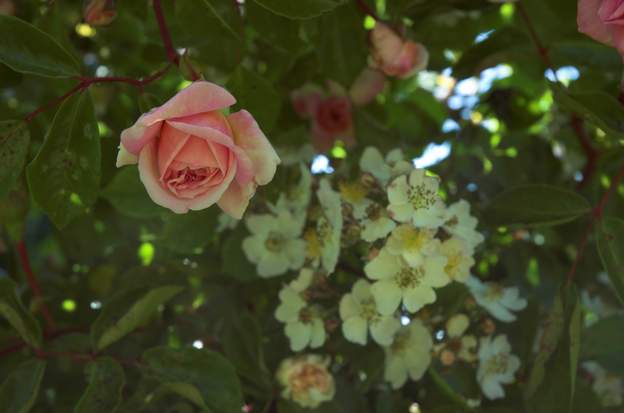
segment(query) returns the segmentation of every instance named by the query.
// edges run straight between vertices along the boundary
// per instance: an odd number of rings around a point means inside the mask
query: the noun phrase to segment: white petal
[[[398,319],[394,317],[390,316],[381,317],[377,322],[371,323],[370,328],[371,334],[374,340],[379,344],[383,346],[390,346],[394,339],[396,332],[400,329],[401,325]]]
[[[343,296],[340,302],[339,307],[339,311],[341,319],[345,320],[352,317],[359,316],[361,312],[361,308],[358,301],[355,299],[353,294],[349,293]]]
[[[374,280],[387,279],[395,276],[397,272],[401,269],[400,258],[392,255],[384,249],[382,249],[377,256],[364,267],[365,274],[370,278]]]
[[[310,345],[311,348],[317,348],[323,345],[325,341],[326,335],[324,324],[322,320],[318,318],[312,320],[311,330]]]
[[[379,313],[386,315],[392,314],[399,306],[402,296],[402,292],[393,280],[382,280],[374,283],[371,287],[371,291],[375,299]]]
[[[404,292],[403,297],[403,301],[406,308],[409,312],[414,313],[421,309],[425,305],[433,303],[436,299],[436,295],[433,289],[427,286],[422,285],[415,288],[410,289]]]
[[[343,334],[347,340],[360,345],[366,345],[367,339],[367,323],[365,319],[359,316],[355,316],[347,319],[343,322],[342,327]]]
[[[290,346],[293,351],[299,351],[305,348],[309,343],[311,338],[312,330],[311,325],[298,322],[294,322],[286,324],[285,331],[286,336],[290,339]]]

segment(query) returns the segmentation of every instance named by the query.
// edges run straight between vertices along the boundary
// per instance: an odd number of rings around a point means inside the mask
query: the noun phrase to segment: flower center
[[[437,193],[434,191],[428,188],[423,184],[420,184],[410,188],[408,192],[408,198],[411,205],[416,209],[425,209],[430,207],[434,205],[436,201],[437,197]]]
[[[302,366],[300,370],[293,372],[289,378],[289,382],[292,392],[297,394],[306,393],[314,388],[322,393],[328,392],[330,385],[327,372],[323,367],[311,364],[307,364]]]
[[[285,239],[282,234],[277,232],[271,231],[268,236],[265,242],[265,246],[269,251],[274,252],[278,252],[282,250],[285,243]]]
[[[404,267],[396,274],[395,279],[396,284],[402,289],[411,289],[417,287],[420,283],[424,275],[424,270],[420,267],[411,268],[409,267]]]
[[[504,294],[504,290],[502,286],[495,284],[489,284],[488,289],[485,294],[485,299],[493,302],[497,301],[502,298],[503,294]]]
[[[360,316],[370,322],[374,322],[379,319],[379,315],[376,308],[376,304],[373,297],[360,301],[361,311]]]
[[[486,370],[488,375],[501,374],[505,373],[507,371],[509,358],[508,354],[498,354],[488,359],[486,366]]]

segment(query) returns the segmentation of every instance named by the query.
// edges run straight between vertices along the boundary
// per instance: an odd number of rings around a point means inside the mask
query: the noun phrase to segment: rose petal
[[[174,160],[180,151],[190,138],[190,135],[171,127],[165,123],[162,127],[161,135],[157,142],[158,148],[157,154],[159,173],[159,179],[162,179],[170,165]]]
[[[577,18],[578,30],[598,41],[608,45],[613,45],[613,43],[610,32],[598,15],[598,11],[603,0],[578,0],[578,11]]]
[[[133,165],[138,163],[138,157],[135,155],[127,151],[123,145],[119,145],[119,149],[117,158],[116,163],[116,167],[121,167],[127,165]]]
[[[349,95],[354,105],[364,105],[372,101],[384,89],[386,82],[385,76],[381,71],[370,68],[365,68],[358,76],[350,88]]]
[[[121,142],[129,152],[138,155],[142,148],[156,136],[160,128],[160,123],[164,120],[222,109],[233,105],[236,101],[232,95],[220,86],[206,81],[196,81],[181,91],[160,107],[156,107],[149,112],[142,115],[132,127],[123,131],[121,135]]]
[[[232,182],[228,188],[223,194],[218,202],[218,206],[227,214],[237,219],[241,219],[248,206],[250,199],[254,196],[256,185],[251,182],[244,186],[240,186],[237,182]]]
[[[370,34],[370,40],[372,47],[371,53],[375,61],[383,71],[385,65],[395,60],[400,53],[403,45],[403,40],[395,31],[385,24],[377,22]]]
[[[218,202],[233,182],[233,180],[236,175],[237,165],[234,154],[230,152],[230,158],[228,167],[226,170],[226,174],[221,184],[210,188],[204,194],[200,195],[189,201],[188,206],[190,210],[202,210]]]
[[[253,172],[255,182],[260,185],[264,185],[270,182],[273,178],[275,174],[277,166],[280,162],[279,157],[251,114],[245,110],[240,111],[230,115],[227,119],[233,131],[235,144],[245,152],[253,164]]]

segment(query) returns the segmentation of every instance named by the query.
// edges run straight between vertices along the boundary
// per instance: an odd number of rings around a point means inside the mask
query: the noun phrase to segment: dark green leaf
[[[143,360],[148,364],[147,373],[157,379],[170,390],[179,394],[195,403],[199,406],[213,412],[226,413],[239,413],[244,403],[238,379],[234,367],[220,354],[206,350],[198,350],[190,348],[179,350],[163,347],[148,349],[143,355]]]
[[[27,168],[27,178],[33,198],[48,214],[57,227],[62,228],[77,216],[85,212],[95,201],[99,192],[100,172],[100,140],[92,102],[88,91],[76,94],[65,100],[57,112],[40,151]]]
[[[0,404],[3,413],[26,413],[30,411],[34,404],[37,398],[41,382],[45,371],[46,363],[40,360],[28,360],[15,368],[4,381],[0,387]]]
[[[162,240],[168,248],[181,253],[197,253],[211,241],[216,233],[215,232],[218,210],[215,206],[201,211],[192,211],[186,214],[169,215],[165,223],[162,236]]]
[[[272,130],[279,115],[281,107],[281,99],[271,84],[263,77],[241,66],[239,66],[234,72],[227,83],[227,87],[236,98],[237,102],[235,109],[244,109],[253,114],[261,129],[267,133]]]
[[[124,291],[116,295],[105,305],[96,321],[92,325],[91,334],[94,348],[99,351],[117,341],[138,327],[146,323],[157,310],[159,306],[165,303],[183,290],[181,286],[161,286],[153,289],[142,287]]]
[[[594,360],[600,363],[606,368],[611,371],[618,374],[624,374],[624,360],[622,357],[622,343],[624,343],[624,316],[620,315],[614,315],[598,321],[583,331],[582,338],[581,358],[588,360]]]
[[[131,166],[121,169],[102,192],[102,197],[109,201],[121,214],[138,219],[152,218],[167,211],[153,202],[147,193],[144,186],[139,177],[138,168]]]
[[[114,411],[120,405],[122,398],[122,390],[125,383],[125,377],[123,369],[117,362],[110,358],[104,357],[97,360],[87,365],[86,370],[88,377],[89,384],[85,392],[79,401],[74,411],[76,413],[109,413]]]
[[[252,281],[257,279],[256,269],[254,265],[249,262],[241,247],[243,240],[248,234],[241,224],[227,237],[227,238],[223,244],[221,258],[222,256],[223,267],[223,271],[227,274],[241,281]]]
[[[0,198],[4,197],[13,186],[15,182],[23,170],[30,140],[30,135],[26,124],[18,121],[2,121],[0,124]]]
[[[0,280],[0,315],[7,320],[12,327],[17,331],[27,344],[33,347],[38,347],[41,343],[41,331],[38,323],[31,314],[26,311],[16,295],[16,285],[12,280],[3,276]]]
[[[320,16],[322,14],[330,11],[340,5],[344,3],[344,0],[299,0],[295,2],[288,0],[252,0],[274,13],[292,19],[307,19]]]
[[[2,41],[0,45],[0,60],[15,71],[49,77],[67,77],[80,75],[80,64],[50,36],[32,25],[12,16],[0,14],[0,37]]]
[[[520,225],[534,227],[559,225],[576,219],[590,212],[591,208],[587,200],[575,193],[558,187],[538,184],[523,185],[512,188],[496,196],[487,207],[484,215],[489,222],[494,225]]]
[[[604,267],[606,270],[620,300],[624,303],[624,220],[613,217],[604,217],[598,224],[596,230],[596,238],[598,251]]]

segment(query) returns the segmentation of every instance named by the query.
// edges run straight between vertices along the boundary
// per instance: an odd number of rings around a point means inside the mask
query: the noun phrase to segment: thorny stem
[[[56,325],[47,305],[44,298],[42,290],[36,277],[32,269],[30,262],[26,245],[24,239],[18,242],[17,248],[26,278],[34,297],[38,302],[40,306],[41,312],[46,322],[46,324],[49,329],[55,329]]]

